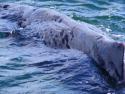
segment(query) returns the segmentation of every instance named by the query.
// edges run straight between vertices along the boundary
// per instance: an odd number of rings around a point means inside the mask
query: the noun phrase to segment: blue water
[[[107,81],[102,73],[92,60],[83,53],[78,51],[74,50],[55,49],[47,47],[39,41],[29,41],[31,40],[23,41],[19,41],[12,38],[1,38],[0,41],[0,94],[125,94],[125,87],[116,87],[112,85]],[[54,9],[69,16],[78,21],[83,21],[95,25],[111,36],[113,38],[118,41],[122,41],[125,42],[125,0],[50,0],[0,0],[0,2],[11,2],[15,3],[26,4],[37,7],[45,7]]]

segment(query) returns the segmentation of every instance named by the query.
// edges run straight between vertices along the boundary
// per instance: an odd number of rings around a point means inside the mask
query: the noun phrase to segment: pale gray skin
[[[0,20],[4,20],[0,23],[6,28],[7,28],[8,32],[17,31],[20,37],[31,39],[34,37],[36,37],[40,39],[48,46],[56,48],[65,48],[76,49],[81,51],[87,54],[102,68],[106,70],[109,74],[110,76],[116,80],[116,83],[124,83],[125,79],[125,70],[124,66],[125,62],[124,60],[125,55],[124,54],[124,50],[125,48],[124,43],[117,42],[112,39],[109,37],[99,29],[92,25],[82,22],[77,22],[65,15],[61,14],[58,12],[50,9],[42,8],[36,8],[29,6],[24,5],[8,4],[0,4]],[[7,32],[2,27],[0,27],[0,31]],[[7,27],[5,24],[4,26],[5,22],[8,26],[12,22],[11,26]]]

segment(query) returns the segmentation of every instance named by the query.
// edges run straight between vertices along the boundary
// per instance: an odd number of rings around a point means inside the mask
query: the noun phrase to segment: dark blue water
[[[47,47],[39,41],[29,41],[31,40],[23,41],[18,41],[11,38],[1,38],[0,41],[0,94],[125,94],[125,88],[115,87],[110,84],[106,81],[104,76],[97,67],[92,60],[83,53],[75,50],[68,50],[54,49]],[[111,36],[113,38],[118,41],[125,41],[125,0],[50,0],[0,0],[0,2],[9,2],[25,4],[38,7],[45,7],[54,9],[71,17],[76,20],[86,22],[95,25]]]

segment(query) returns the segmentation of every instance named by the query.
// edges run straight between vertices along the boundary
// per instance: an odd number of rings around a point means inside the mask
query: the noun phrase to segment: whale
[[[52,9],[46,8],[40,8],[27,5],[16,4],[10,3],[0,3],[0,32],[1,32],[7,36],[18,37],[25,39],[31,39],[31,40],[35,38],[40,39],[46,46],[54,48],[65,49],[75,49],[81,51],[86,54],[95,61],[98,66],[106,71],[111,78],[114,79],[117,84],[124,84],[125,82],[125,43],[113,40],[113,39],[100,29],[93,25],[83,22],[79,22],[74,20],[66,15]]]

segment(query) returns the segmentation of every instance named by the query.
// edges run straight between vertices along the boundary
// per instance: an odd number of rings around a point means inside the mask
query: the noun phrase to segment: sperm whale
[[[0,32],[2,32],[8,35],[12,33],[17,35],[26,39],[38,38],[45,43],[45,45],[55,48],[72,49],[76,49],[83,52],[93,59],[101,68],[105,69],[112,78],[116,80],[117,83],[124,83],[125,79],[125,46],[123,42],[118,42],[114,40],[111,38],[101,30],[95,26],[92,25],[84,22],[78,22],[63,14],[54,10],[46,8],[38,8],[26,5],[15,4],[9,3],[4,3],[0,4]]]

